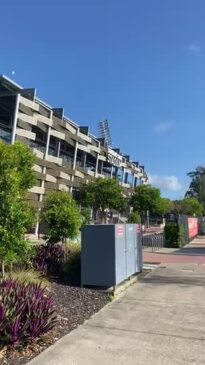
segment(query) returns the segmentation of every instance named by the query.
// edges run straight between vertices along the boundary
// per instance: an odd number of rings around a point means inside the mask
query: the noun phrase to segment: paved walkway
[[[153,253],[152,252],[148,252],[149,250],[144,251],[143,254],[143,259],[144,263],[156,264],[165,263],[163,264],[170,263],[194,263],[202,265],[204,264],[205,266],[205,236],[200,236],[196,238],[192,241],[192,242],[181,249],[171,249],[167,248],[159,250]]]
[[[124,295],[107,306],[77,329],[70,333],[29,363],[31,365],[190,365],[205,365],[205,292],[204,288],[205,280],[205,266],[193,264],[181,264],[179,265],[164,265],[158,268],[129,288]]]

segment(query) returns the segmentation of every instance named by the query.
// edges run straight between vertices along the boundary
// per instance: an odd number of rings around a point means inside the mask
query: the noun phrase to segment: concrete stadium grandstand
[[[29,193],[28,198],[34,207],[41,209],[46,196],[51,190],[64,190],[74,194],[77,193],[81,185],[97,177],[107,177],[117,179],[124,189],[126,194],[130,195],[131,191],[139,184],[145,184],[147,181],[147,175],[145,171],[144,166],[140,166],[138,162],[131,161],[129,156],[122,155],[119,149],[115,149],[108,146],[102,138],[98,138],[89,133],[89,128],[86,126],[80,126],[65,116],[63,108],[54,108],[37,98],[35,88],[27,89],[23,88],[8,78],[2,75],[0,78],[0,140],[9,143],[13,143],[17,141],[27,144],[36,156],[36,163],[34,167],[37,175],[37,181],[36,186],[31,189]]]

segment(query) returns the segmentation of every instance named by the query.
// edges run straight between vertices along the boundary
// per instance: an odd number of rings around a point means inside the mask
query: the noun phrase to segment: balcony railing
[[[73,167],[73,159],[70,157],[66,155],[61,154],[60,157],[61,159],[62,157],[63,162],[66,164],[71,165],[69,166]]]
[[[31,149],[32,148],[36,148],[38,150],[43,153],[45,153],[46,149],[46,146],[44,146],[40,144],[37,142],[31,141],[30,144]]]

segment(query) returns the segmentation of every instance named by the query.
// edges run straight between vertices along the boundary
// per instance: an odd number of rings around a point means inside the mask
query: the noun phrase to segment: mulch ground
[[[0,365],[21,365],[25,364],[39,353],[69,332],[74,329],[95,313],[97,312],[109,302],[109,294],[98,291],[72,286],[53,282],[51,285],[51,292],[55,302],[56,310],[58,317],[58,322],[53,330],[45,337],[43,341],[41,340],[37,343],[18,350],[13,350],[4,348],[0,350]]]

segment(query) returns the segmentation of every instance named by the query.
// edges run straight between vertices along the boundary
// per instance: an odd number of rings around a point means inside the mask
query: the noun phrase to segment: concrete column
[[[122,177],[121,186],[124,182],[124,176],[125,172],[124,171],[124,166],[122,169]]]
[[[103,172],[103,167],[104,163],[101,159],[101,165],[100,174],[104,173]]]
[[[38,220],[35,227],[35,236],[38,236],[39,232],[39,220]]]
[[[78,142],[76,141],[75,145],[74,158],[73,165],[73,169],[77,168],[76,167],[77,156],[78,146]]]
[[[48,126],[47,135],[46,147],[44,157],[45,161],[47,158],[49,149],[50,137],[51,128],[52,127]],[[42,170],[42,173],[45,174],[46,174],[46,167],[44,166]],[[41,187],[44,187],[44,180],[42,180],[41,185]]]
[[[134,189],[135,185],[135,174],[133,172],[132,177],[132,189]]]
[[[74,154],[73,161],[73,170],[77,169],[76,168],[77,157],[78,147],[78,141],[76,141],[75,144]],[[72,194],[73,188],[71,185],[70,189],[70,193]],[[75,178],[73,174],[71,180],[73,182]],[[76,134],[78,135],[79,131],[78,129]]]
[[[113,175],[113,164],[111,167],[111,179]]]
[[[86,168],[86,163],[87,153],[85,152],[83,152],[82,163],[82,167],[85,168]]]
[[[46,143],[45,158],[46,159],[48,155],[49,148],[50,138],[51,127],[49,125],[48,127],[47,139]]]
[[[95,175],[96,177],[98,173],[99,156],[98,152],[97,154],[96,161]]]
[[[16,131],[18,116],[19,107],[20,99],[20,94],[17,94],[16,99],[15,109],[14,114],[13,124],[12,131],[11,140],[11,144],[14,144],[15,140]]]
[[[57,156],[59,159],[60,155],[61,141],[59,138],[58,142],[57,151]]]
[[[39,234],[39,226],[40,220],[38,219],[36,223],[35,230],[35,235],[38,236]],[[40,194],[39,198],[39,202],[42,202],[43,198],[43,194]],[[41,182],[41,187],[45,187],[44,186],[45,183],[43,179]],[[41,210],[41,208],[39,208],[38,211],[39,216],[40,216]]]

